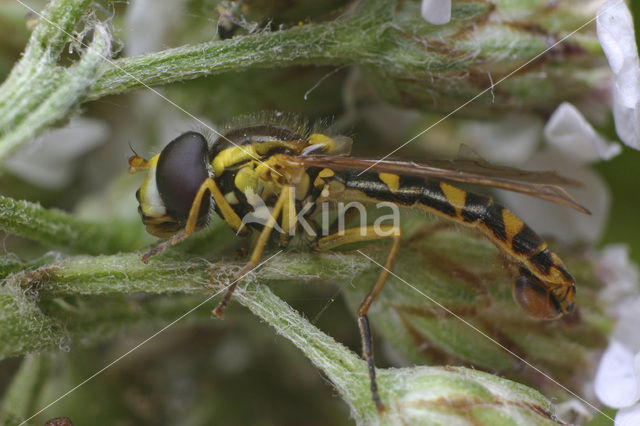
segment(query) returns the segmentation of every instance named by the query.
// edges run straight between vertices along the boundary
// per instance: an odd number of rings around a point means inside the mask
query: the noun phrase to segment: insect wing
[[[293,166],[314,167],[323,167],[335,170],[363,170],[381,173],[389,173],[405,176],[412,176],[459,182],[475,185],[493,187],[521,193],[570,207],[586,214],[590,214],[589,210],[584,207],[574,200],[562,186],[580,186],[579,182],[562,176],[550,171],[526,171],[515,168],[500,166],[496,166],[484,161],[463,159],[459,160],[435,160],[424,162],[389,160],[383,160],[331,155],[310,155],[304,156],[289,157],[285,161]]]

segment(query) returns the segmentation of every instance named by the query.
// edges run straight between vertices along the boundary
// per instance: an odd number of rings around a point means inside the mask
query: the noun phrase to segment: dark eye
[[[207,150],[207,143],[203,135],[195,132],[186,132],[169,143],[161,152],[156,169],[156,180],[159,193],[169,214],[180,221],[186,221],[196,194],[202,183],[209,177],[206,166]],[[198,218],[205,216],[209,209],[210,197],[204,196]]]

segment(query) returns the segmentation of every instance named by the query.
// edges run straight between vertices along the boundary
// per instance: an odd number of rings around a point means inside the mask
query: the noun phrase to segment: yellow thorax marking
[[[400,178],[398,175],[389,173],[379,173],[379,176],[380,180],[386,184],[392,192],[396,192],[399,189],[400,185]]]
[[[456,210],[459,215],[460,211],[464,206],[466,202],[466,191],[456,187],[443,182],[441,182],[440,187],[448,201],[453,205]]]
[[[324,178],[333,177],[335,174],[336,173],[332,170],[328,168],[323,168],[318,174],[319,177]]]
[[[297,153],[304,147],[299,141],[291,141],[275,140],[266,142],[252,143],[239,146],[235,146],[225,149],[215,156],[212,162],[214,176],[220,176],[229,167],[245,162],[253,160],[258,161],[271,150],[278,147],[286,147]]]
[[[254,193],[258,193],[258,188],[259,180],[255,170],[251,167],[242,167],[237,173],[235,177],[234,182],[235,186],[242,192],[246,192],[250,188]]]
[[[236,192],[231,191],[224,195],[225,200],[231,205],[234,205],[239,204],[239,201],[235,193]]]
[[[334,176],[335,172],[332,170],[328,168],[323,168],[318,174],[314,180],[314,185],[315,187],[319,187],[323,186],[326,182],[325,182],[324,178],[329,178]]]
[[[258,158],[259,157],[253,144],[249,145],[235,146],[224,150],[214,157],[212,164],[214,176],[220,176],[223,174],[227,167],[243,162]]]

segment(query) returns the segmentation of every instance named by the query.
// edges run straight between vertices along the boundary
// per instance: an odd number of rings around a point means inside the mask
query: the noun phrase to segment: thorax
[[[299,155],[312,144],[304,137],[284,128],[272,126],[255,126],[235,130],[224,135],[213,144],[209,158],[210,167],[215,181],[228,203],[243,221],[247,220],[246,224],[257,229],[262,229],[281,192],[288,186],[293,186],[296,209],[298,212],[310,203],[315,203],[320,191],[312,185],[318,171],[313,168],[300,171],[295,180],[282,176],[286,172],[278,168],[274,155],[281,154],[294,156]],[[313,209],[307,209],[306,215],[310,215]]]

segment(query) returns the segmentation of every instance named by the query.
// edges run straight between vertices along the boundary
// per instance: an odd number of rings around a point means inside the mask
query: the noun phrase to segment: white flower
[[[618,322],[612,336],[611,343],[602,356],[596,375],[594,388],[597,396],[605,404],[611,407],[620,409],[616,415],[615,424],[619,426],[628,426],[640,424],[640,336],[637,329],[640,316],[640,296],[638,292],[638,270],[629,260],[627,250],[618,245],[606,248],[597,262],[597,274],[607,282],[607,287],[603,291],[605,300],[609,299],[610,303],[617,304]],[[618,296],[612,298],[612,294]]]
[[[572,158],[576,161],[586,163],[601,160],[608,160],[621,153],[621,146],[616,143],[609,143],[597,133],[577,109],[572,104],[564,102],[556,109],[547,123],[544,130],[544,135],[549,144],[561,152]]]
[[[184,1],[179,1],[161,2],[150,0],[133,0],[127,9],[126,20],[127,41],[125,44],[128,56],[133,56],[161,50],[166,43],[166,38],[172,27],[175,27],[180,20],[174,18],[184,13],[182,10]]]
[[[544,236],[552,236],[554,240],[567,245],[587,242],[592,244],[598,241],[603,232],[608,219],[610,204],[610,197],[608,189],[603,180],[595,172],[575,161],[573,156],[567,156],[550,147],[536,153],[528,160],[517,167],[527,170],[544,170],[558,171],[561,175],[578,181],[582,186],[577,187],[569,186],[565,188],[576,201],[590,210],[591,215],[587,215],[563,205],[546,202],[532,197],[517,193],[505,191],[497,191],[502,202],[540,234]]]
[[[509,114],[497,121],[466,121],[460,128],[460,135],[465,144],[469,144],[481,157],[498,164],[512,164],[523,163],[529,160],[536,150],[539,143],[542,130],[542,121],[533,115]]]
[[[464,123],[453,138],[469,145],[482,157],[493,163],[505,164],[527,170],[558,171],[561,175],[574,179],[582,184],[578,187],[567,187],[568,192],[581,204],[588,208],[592,214],[587,215],[564,206],[547,202],[521,194],[505,191],[495,191],[502,202],[512,210],[541,235],[552,236],[556,240],[566,244],[593,243],[598,240],[604,229],[608,217],[610,198],[607,186],[595,172],[584,166],[584,160],[597,157],[597,142],[589,141],[585,147],[574,141],[580,137],[574,133],[585,134],[591,131],[592,139],[599,137],[578,112],[562,113],[571,110],[570,106],[560,108],[561,115],[572,119],[556,119],[556,124],[547,124],[545,131],[553,141],[561,139],[562,150],[557,147],[558,143],[550,142],[548,146],[536,152],[541,139],[542,124],[537,118],[520,115],[508,115],[501,120],[490,122],[480,122],[472,121]],[[617,148],[605,148],[607,143],[603,141],[604,145],[599,146],[606,152]]]
[[[619,410],[615,418],[615,426],[636,426],[640,424],[640,410],[638,406],[627,409],[627,408]]]
[[[628,407],[634,404],[640,399],[639,384],[640,378],[634,368],[638,354],[634,354],[631,350],[621,343],[613,340],[603,355],[598,370],[595,381],[595,390],[598,397],[603,403],[611,407],[618,408]]]
[[[72,165],[74,160],[107,141],[109,134],[109,128],[104,122],[93,119],[76,117],[71,119],[68,125],[62,128],[47,131],[32,144],[19,151],[5,162],[5,167],[13,174],[36,186],[52,189],[62,188],[70,182],[76,169]]]
[[[607,283],[605,289],[600,293],[599,297],[606,305],[612,309],[611,314],[618,316],[617,312],[620,306],[623,306],[626,301],[633,300],[638,294],[639,270],[629,261],[629,247],[624,244],[612,244],[605,247],[601,252],[596,262],[596,275],[601,282]]]
[[[636,149],[640,149],[640,62],[635,40],[632,17],[624,1],[620,0],[609,0],[602,5],[597,14],[597,32],[600,43],[610,65],[614,78],[612,91],[614,120],[617,134],[624,143]]]
[[[431,24],[436,25],[442,25],[448,23],[451,18],[451,0],[422,0],[421,9],[421,14],[424,19]]]

